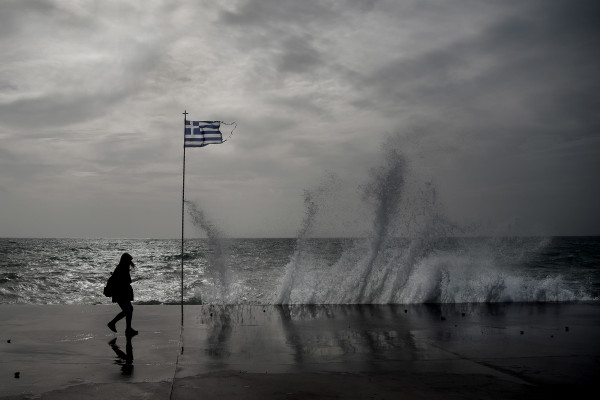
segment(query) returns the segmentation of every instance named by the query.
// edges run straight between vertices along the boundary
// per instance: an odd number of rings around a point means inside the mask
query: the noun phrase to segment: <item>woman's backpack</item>
[[[106,285],[103,290],[103,294],[107,297],[113,297],[114,281],[113,279],[114,275],[110,274],[112,275],[108,278]]]

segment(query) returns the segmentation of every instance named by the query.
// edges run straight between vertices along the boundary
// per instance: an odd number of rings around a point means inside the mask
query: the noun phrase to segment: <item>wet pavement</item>
[[[219,370],[238,370],[251,372],[290,373],[313,371],[348,372],[403,370],[428,372],[451,371],[458,373],[479,373],[522,382],[554,382],[575,383],[599,378],[600,334],[600,306],[588,304],[464,304],[460,305],[358,306],[244,306],[187,308],[184,334],[185,350],[179,362],[178,376],[187,376]],[[554,358],[568,361],[568,367],[553,362]]]
[[[117,306],[42,305],[0,305],[0,396],[34,397],[41,394],[60,393],[66,397],[100,388],[119,388],[122,397],[144,394],[150,398],[189,398],[195,387],[190,380],[211,377],[219,381],[236,382],[242,375],[262,374],[316,378],[312,374],[364,374],[375,376],[412,376],[429,377],[429,385],[438,376],[465,378],[462,385],[468,389],[470,378],[479,377],[513,385],[510,390],[535,386],[550,388],[554,386],[577,388],[591,385],[600,378],[600,307],[598,303],[576,304],[492,304],[355,306],[186,306],[182,344],[180,340],[180,306],[152,305],[135,306],[133,324],[141,333],[128,341],[122,333],[124,321],[117,324],[118,334],[109,331],[105,324],[119,311]],[[225,372],[238,374],[233,377],[214,376]],[[247,390],[251,385],[242,385],[239,390]]]

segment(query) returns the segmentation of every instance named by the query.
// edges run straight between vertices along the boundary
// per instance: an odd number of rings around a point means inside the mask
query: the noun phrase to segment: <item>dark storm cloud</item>
[[[538,121],[551,126],[557,124],[593,132],[592,127],[597,127],[599,115],[594,112],[600,105],[600,82],[597,78],[600,62],[596,49],[600,47],[600,24],[594,23],[600,13],[599,6],[586,2],[587,7],[566,7],[564,2],[542,2],[517,15],[511,16],[475,36],[413,58],[393,61],[364,79],[361,86],[373,89],[370,98],[387,101],[392,113],[399,107],[414,105],[459,113],[470,112],[476,121],[478,115],[492,118],[494,122],[511,124],[515,122],[509,112],[515,107],[527,112],[527,121]]]
[[[376,3],[375,1],[352,1],[340,3],[315,1],[297,1],[249,0],[233,11],[222,11],[220,21],[239,30],[239,41],[250,51],[260,51],[268,61],[261,66],[268,65],[273,66],[277,72],[282,74],[291,73],[305,73],[314,75],[319,74],[319,67],[328,65],[330,55],[320,49],[319,42],[327,41],[327,30],[342,22],[344,15],[357,11],[364,12],[371,10]]]
[[[597,52],[599,41],[598,6],[589,2],[514,2],[503,8],[475,11],[483,6],[477,2],[446,3],[408,2],[393,8],[389,2],[380,9],[397,12],[398,24],[414,23],[433,44],[417,40],[415,49],[401,46],[394,59],[396,45],[393,38],[381,36],[380,42],[390,44],[385,58],[363,60],[375,68],[354,69],[340,63],[338,50],[327,46],[325,26],[335,26],[337,16],[311,3],[305,3],[297,14],[285,14],[276,6],[269,8],[269,2],[246,2],[237,12],[224,14],[224,22],[251,25],[240,42],[264,54],[265,64],[282,76],[270,75],[269,79],[290,79],[290,74],[301,72],[315,80],[335,78],[339,88],[347,85],[354,89],[344,91],[345,96],[330,102],[318,103],[319,89],[305,95],[275,93],[264,98],[270,102],[315,116],[325,116],[327,105],[353,104],[361,112],[371,111],[395,120],[404,129],[408,123],[429,127],[421,132],[417,151],[437,160],[436,171],[446,165],[449,176],[443,172],[438,176],[447,192],[464,191],[466,185],[476,188],[472,194],[487,199],[489,213],[534,215],[541,198],[551,196],[555,198],[554,213],[567,202],[571,192],[576,194],[589,206],[595,199],[589,185],[599,168],[598,162],[580,152],[586,145],[598,150],[598,140],[581,141],[598,135],[600,87],[597,72],[600,68]],[[453,31],[469,25],[472,11],[484,16],[490,22],[461,35],[453,35]],[[324,154],[300,139],[290,138],[295,143],[293,154]],[[464,214],[469,214],[468,206],[450,204]],[[556,193],[557,184],[571,190]],[[579,184],[572,188],[573,176],[578,176]]]
[[[379,148],[385,136],[397,134],[399,146],[413,162],[411,169],[437,185],[450,213],[460,221],[481,216],[498,220],[523,217],[548,223],[557,232],[595,231],[589,220],[600,220],[596,207],[600,149],[599,128],[599,3],[590,1],[440,1],[417,0],[345,1],[243,0],[234,2],[192,1],[129,2],[121,0],[86,3],[42,0],[0,2],[0,139],[0,191],[2,195],[1,226],[20,226],[19,218],[42,206],[57,214],[80,210],[73,218],[94,222],[93,210],[101,208],[116,221],[128,221],[129,231],[111,230],[100,219],[95,222],[105,230],[72,231],[66,219],[62,235],[134,235],[177,236],[177,194],[181,176],[181,112],[187,108],[191,119],[237,120],[239,128],[225,145],[189,151],[189,198],[198,198],[216,220],[223,220],[231,235],[293,235],[302,216],[302,192],[330,172],[337,175],[346,195],[365,184],[369,169],[381,163]],[[568,222],[555,216],[569,209],[569,199],[576,199],[580,211]],[[56,234],[53,225],[32,235]],[[361,202],[345,195],[348,202]]]
[[[556,229],[550,216],[572,211],[573,200],[579,204],[581,215],[564,226],[566,232],[577,232],[577,225],[588,232],[595,231],[590,220],[598,217],[595,204],[599,199],[595,183],[600,166],[600,81],[597,77],[600,66],[600,58],[596,49],[600,48],[600,6],[593,2],[528,2],[498,19],[486,29],[424,53],[392,60],[369,74],[353,74],[357,89],[364,92],[366,97],[353,103],[359,108],[378,107],[388,115],[400,115],[428,128],[421,132],[420,145],[430,159],[437,158],[437,179],[444,191],[462,199],[467,189],[472,197],[488,198],[477,207],[481,213],[473,213],[455,203],[449,206],[464,215],[520,216],[526,226],[536,221]]]

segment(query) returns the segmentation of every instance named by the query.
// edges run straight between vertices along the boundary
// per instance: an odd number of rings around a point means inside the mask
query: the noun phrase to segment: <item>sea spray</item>
[[[205,275],[209,284],[201,288],[196,288],[196,292],[195,297],[203,299],[203,301],[211,303],[219,303],[236,302],[232,295],[232,273],[227,264],[227,248],[223,233],[209,220],[197,204],[191,201],[186,201],[187,210],[194,226],[207,235],[209,251],[206,254],[207,262],[205,270]]]
[[[321,204],[325,201],[327,195],[336,185],[337,177],[329,173],[316,188],[304,190],[304,204],[305,210],[300,229],[298,230],[296,244],[296,248],[291,260],[288,264],[283,275],[275,302],[277,304],[288,304],[292,302],[292,291],[303,286],[298,284],[297,279],[301,274],[304,278],[312,276],[309,271],[303,271],[303,267],[308,265],[304,262],[310,257],[310,244],[309,240],[316,221],[316,217]],[[314,300],[309,297],[307,301]]]
[[[370,303],[374,301],[374,295],[382,290],[384,281],[388,275],[389,271],[382,271],[383,279],[373,279],[375,267],[375,262],[380,255],[380,253],[388,238],[390,225],[396,216],[400,203],[404,181],[405,159],[392,147],[385,156],[385,165],[373,170],[371,182],[365,186],[364,197],[374,201],[375,207],[373,222],[373,229],[370,241],[370,249],[361,269],[358,274],[351,290],[357,292],[357,303]]]
[[[345,213],[344,207],[338,207],[340,181],[335,175],[327,175],[318,186],[304,191],[304,217],[298,230],[294,248],[283,270],[276,268],[265,270],[264,275],[242,283],[235,280],[228,262],[234,262],[234,269],[240,277],[253,269],[252,263],[244,265],[229,259],[227,246],[222,234],[195,203],[187,202],[188,211],[196,227],[207,233],[209,249],[205,277],[199,290],[205,303],[235,304],[246,303],[303,304],[375,304],[564,301],[590,299],[589,295],[577,285],[569,284],[557,273],[531,275],[531,269],[524,271],[531,260],[548,246],[551,241],[543,238],[467,238],[471,230],[448,220],[434,184],[420,179],[400,150],[396,137],[383,145],[381,166],[371,169],[368,181],[358,188],[363,207],[357,212]],[[328,241],[317,238],[324,223],[331,221],[334,214],[337,224],[352,226],[355,218],[367,216],[369,228],[362,238],[337,239],[334,251],[325,250],[322,245]],[[265,284],[272,281],[275,287]]]
[[[374,208],[372,222],[371,233],[367,239],[353,241],[353,245],[344,252],[336,263],[329,265],[316,257],[310,251],[310,240],[311,228],[319,217],[318,213],[323,209],[322,202],[330,200],[328,196],[323,196],[331,187],[321,184],[317,189],[306,191],[305,202],[305,217],[299,231],[297,248],[292,258],[286,267],[286,272],[279,290],[278,303],[368,303],[377,302],[390,271],[385,269],[381,259],[389,246],[390,233],[394,227],[395,217],[399,212],[404,181],[406,164],[404,159],[396,149],[390,147],[386,152],[384,165],[371,171],[371,181],[363,187],[363,200]]]
[[[547,243],[546,239],[512,240],[508,247],[499,246],[496,239],[457,240],[455,236],[463,236],[469,231],[446,218],[433,184],[418,180],[392,139],[385,144],[382,166],[372,169],[369,182],[362,186],[364,206],[371,209],[371,229],[364,239],[354,239],[335,262],[327,262],[311,249],[312,228],[321,217],[320,213],[331,196],[324,196],[328,189],[322,185],[305,193],[305,215],[298,237],[297,247],[287,266],[274,300],[277,304],[429,303],[548,301],[569,301],[587,297],[569,289],[560,276],[531,277],[516,268],[526,263],[532,248],[542,249]]]

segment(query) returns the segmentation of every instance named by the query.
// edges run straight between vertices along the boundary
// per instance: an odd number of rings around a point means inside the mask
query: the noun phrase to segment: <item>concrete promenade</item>
[[[516,304],[403,305],[387,306],[185,306],[185,323],[181,342],[180,306],[158,305],[135,305],[133,325],[140,333],[129,340],[124,335],[124,321],[119,322],[116,335],[105,325],[118,311],[117,305],[0,305],[0,399],[226,399],[230,398],[265,399],[341,398],[358,399],[452,399],[456,398],[537,399],[576,397],[600,381],[600,304]]]

